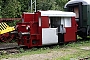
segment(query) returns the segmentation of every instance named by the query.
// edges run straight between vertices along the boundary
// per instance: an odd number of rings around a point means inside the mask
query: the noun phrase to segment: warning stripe
[[[1,31],[2,30],[4,30],[3,26],[0,24]]]
[[[4,22],[3,22],[6,27],[8,27],[8,25]]]
[[[5,27],[2,22],[1,24],[3,28],[4,30],[5,28]]]
[[[5,30],[7,26],[2,22],[3,23],[1,23]]]
[[[0,24],[0,30],[5,30],[6,29],[8,25],[6,23],[2,22]]]
[[[1,26],[0,29],[1,30],[2,30]]]

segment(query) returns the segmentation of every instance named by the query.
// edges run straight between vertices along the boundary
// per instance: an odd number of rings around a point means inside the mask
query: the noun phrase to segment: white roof
[[[64,17],[69,17],[76,16],[74,12],[70,12],[58,11],[38,11],[41,12],[41,16],[45,16],[54,17],[52,16],[57,17],[57,16]]]
[[[90,0],[71,0],[65,4],[64,8],[67,8],[67,5],[70,4],[82,2],[82,5],[90,5]]]

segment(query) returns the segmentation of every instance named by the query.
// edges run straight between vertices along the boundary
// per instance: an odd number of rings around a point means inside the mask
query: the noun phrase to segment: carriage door
[[[83,15],[82,8],[82,3],[80,2],[81,3],[76,3],[67,5],[67,9],[68,11],[76,13],[76,18],[75,16],[78,26],[81,27],[82,27],[82,13]]]
[[[58,43],[63,43],[64,41],[64,22],[61,21],[61,17],[50,17],[51,24],[51,28],[57,28],[58,41]]]

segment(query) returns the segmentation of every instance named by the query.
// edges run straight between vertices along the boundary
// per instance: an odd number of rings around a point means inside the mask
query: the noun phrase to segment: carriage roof
[[[64,8],[67,8],[67,5],[70,4],[82,2],[82,5],[90,5],[90,0],[71,0],[65,4]]]
[[[51,11],[38,11],[41,12],[41,16],[45,16],[54,17],[52,16],[57,17],[57,16],[64,17],[69,17],[76,16],[75,13],[71,12],[58,11],[53,11],[49,10]]]

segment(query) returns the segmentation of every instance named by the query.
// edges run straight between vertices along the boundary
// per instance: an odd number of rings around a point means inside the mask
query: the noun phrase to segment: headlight
[[[26,30],[30,30],[30,26],[26,26]]]

